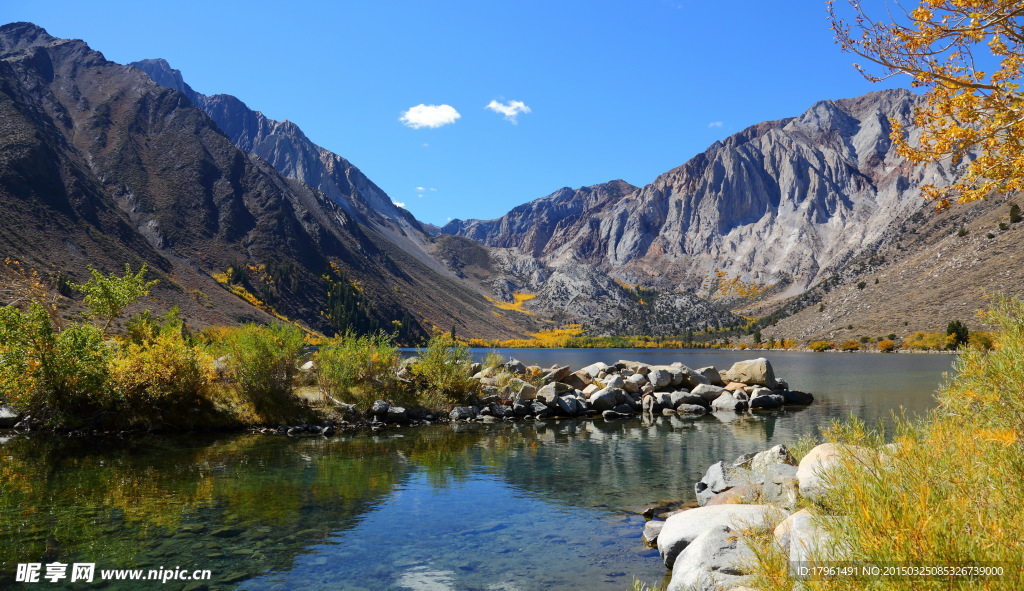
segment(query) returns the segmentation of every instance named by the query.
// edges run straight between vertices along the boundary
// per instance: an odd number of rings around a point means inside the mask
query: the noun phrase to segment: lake
[[[811,407],[747,414],[718,413],[700,418],[661,417],[649,425],[636,420],[558,420],[388,429],[376,434],[294,438],[257,435],[148,437],[129,439],[69,439],[41,434],[0,438],[0,587],[11,586],[17,563],[96,563],[96,569],[210,569],[211,582],[110,581],[103,589],[363,589],[449,590],[627,589],[634,576],[655,584],[666,574],[656,551],[642,546],[640,510],[660,500],[693,498],[693,485],[711,463],[794,440],[849,414],[873,423],[901,408],[912,415],[934,407],[933,393],[955,357],[947,355],[822,354],[790,352],[520,349],[501,352],[531,364],[580,366],[623,359],[724,368],[738,360],[765,355],[791,387],[816,394]],[[21,585],[27,588],[99,588],[65,581]]]

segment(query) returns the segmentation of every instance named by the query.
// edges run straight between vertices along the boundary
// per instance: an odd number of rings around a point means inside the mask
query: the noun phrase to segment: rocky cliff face
[[[645,187],[631,191],[623,184],[585,188],[576,192],[594,197],[570,199],[568,189],[519,207],[497,221],[454,222],[442,229],[492,245],[513,246],[548,263],[578,258],[619,280],[665,290],[699,291],[716,269],[754,284],[790,283],[797,292],[832,274],[865,245],[879,241],[892,226],[925,207],[915,187],[924,182],[941,182],[955,172],[940,166],[912,167],[896,154],[889,136],[889,119],[907,121],[918,98],[908,91],[875,92],[855,99],[819,102],[799,117],[758,124],[715,144],[685,164],[662,175]],[[529,216],[542,220],[558,219],[557,233],[523,233]],[[559,215],[566,202],[579,204],[570,215]]]

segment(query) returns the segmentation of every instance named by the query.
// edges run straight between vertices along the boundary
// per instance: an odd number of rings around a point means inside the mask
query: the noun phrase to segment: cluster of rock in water
[[[601,415],[607,420],[640,414],[702,414],[713,411],[743,412],[749,409],[771,409],[789,405],[808,405],[814,400],[811,394],[790,390],[786,382],[776,378],[770,362],[763,358],[736,362],[727,370],[706,367],[694,370],[678,362],[668,365],[652,365],[631,361],[620,361],[612,365],[598,362],[575,371],[566,365],[543,370],[535,366],[528,367],[514,359],[499,367],[481,368],[473,377],[479,381],[484,395],[478,405],[454,407],[450,412],[451,420],[461,421],[478,420],[487,422],[520,418],[577,417]],[[524,379],[528,375],[541,375],[539,387]]]
[[[711,466],[695,487],[698,507],[660,515],[666,519],[648,521],[643,532],[644,543],[657,548],[666,566],[672,573],[667,591],[714,590],[755,591],[749,586],[750,570],[757,560],[744,538],[744,532],[755,529],[771,529],[778,548],[789,556],[792,574],[799,575],[798,566],[811,564],[811,558],[826,554],[836,546],[821,526],[821,521],[806,509],[795,510],[805,502],[820,499],[824,492],[822,473],[839,464],[842,454],[851,451],[838,444],[822,444],[813,449],[797,463],[785,445],[778,445],[768,450],[744,455],[731,462],[719,462]]]

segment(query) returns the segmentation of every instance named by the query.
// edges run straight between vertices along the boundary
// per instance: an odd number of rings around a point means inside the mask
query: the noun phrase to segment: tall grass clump
[[[470,377],[471,356],[467,347],[451,338],[449,334],[436,334],[429,340],[426,349],[419,351],[419,360],[410,368],[415,378],[420,403],[429,408],[440,409],[453,404],[465,403],[477,391],[478,383]]]
[[[236,383],[242,394],[250,400],[260,411],[268,411],[284,403],[291,402],[293,385],[298,372],[297,361],[304,345],[304,332],[295,326],[276,323],[271,325],[248,324],[226,334],[224,344],[229,356],[229,375]]]
[[[1024,302],[1006,299],[999,301],[987,315],[987,322],[998,326],[990,352],[963,347],[956,363],[957,374],[938,390],[938,407],[922,420],[897,417],[890,437],[879,428],[869,429],[855,421],[836,424],[824,434],[831,441],[850,445],[840,467],[825,474],[827,493],[811,509],[824,518],[821,524],[846,551],[839,559],[879,565],[972,565],[1003,566],[1003,577],[953,577],[808,580],[808,588],[849,589],[1024,589],[1021,542],[1024,535],[1024,400]],[[761,583],[777,578],[769,566],[764,566]],[[792,589],[791,579],[761,588]]]
[[[394,402],[405,402],[396,375],[400,359],[399,353],[390,336],[384,333],[360,335],[348,332],[322,343],[316,356],[317,382],[322,395],[352,403],[363,410],[371,406],[375,400],[384,399]]]

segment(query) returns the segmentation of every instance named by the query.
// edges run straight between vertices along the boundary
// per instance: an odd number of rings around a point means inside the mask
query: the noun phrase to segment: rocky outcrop
[[[527,216],[547,219],[558,218],[558,207],[568,199],[566,189],[520,207],[497,221],[454,222],[443,230],[474,238],[484,243],[514,246],[547,262],[572,255],[623,281],[661,289],[701,289],[706,277],[718,270],[760,285],[791,281],[799,290],[827,277],[866,245],[877,243],[894,226],[923,208],[916,186],[924,182],[944,182],[954,172],[936,165],[915,169],[898,156],[889,137],[891,119],[907,122],[919,98],[905,89],[871,93],[854,99],[819,101],[799,117],[760,123],[711,146],[708,150],[633,192],[608,191],[594,199],[575,199],[584,208],[580,213],[560,218],[559,233],[545,242],[536,234],[527,241],[513,233]]]

